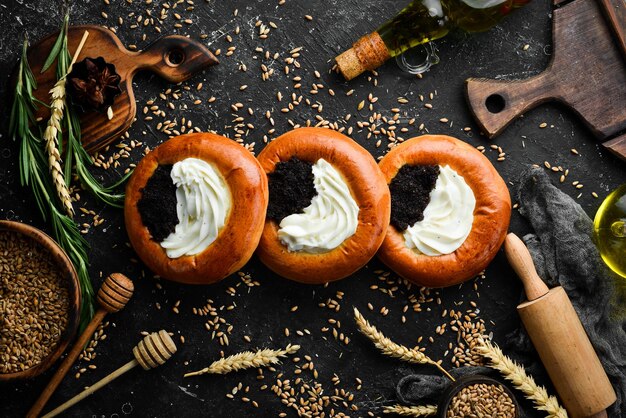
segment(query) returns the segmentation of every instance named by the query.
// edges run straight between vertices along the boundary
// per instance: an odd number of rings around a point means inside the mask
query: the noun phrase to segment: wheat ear
[[[255,352],[246,351],[220,359],[214,362],[209,366],[201,370],[184,374],[185,377],[207,374],[225,374],[233,371],[237,371],[250,368],[256,368],[279,363],[281,357],[285,357],[296,352],[300,349],[300,345],[293,345],[289,344],[284,350],[263,349]]]
[[[60,86],[58,81],[50,91],[52,100],[50,109],[51,113],[50,117],[43,135],[45,142],[45,147],[48,159],[48,164],[55,189],[67,215],[73,217],[74,213],[69,192],[61,166],[61,158],[59,153],[57,140],[59,132],[61,132],[61,121],[63,116],[64,100],[64,86]]]
[[[385,406],[382,411],[387,414],[395,414],[403,416],[415,417],[430,416],[437,414],[437,406],[433,405],[417,406],[410,406],[395,405],[391,406]]]
[[[64,76],[58,80],[50,91],[51,98],[50,117],[43,135],[45,142],[45,147],[48,158],[48,165],[53,181],[54,187],[67,215],[73,218],[74,212],[70,195],[61,166],[61,159],[58,147],[58,136],[62,131],[61,122],[63,118],[64,109],[66,105],[66,77]],[[74,55],[73,61],[68,69],[68,74],[84,45],[89,34],[86,30]]]
[[[482,339],[480,343],[475,347],[478,353],[489,360],[488,366],[497,370],[519,390],[525,394],[526,398],[533,402],[537,410],[548,412],[548,418],[568,418],[566,410],[560,406],[556,398],[547,394],[547,390],[542,386],[537,385],[533,378],[526,373],[525,369],[503,353],[501,349],[487,340]]]
[[[412,349],[398,344],[394,342],[385,336],[374,326],[369,323],[355,307],[354,309],[354,317],[360,331],[373,342],[376,347],[384,354],[410,363],[421,364],[431,364],[437,368],[447,377],[452,381],[456,381],[440,364],[434,361],[424,353],[416,349]]]

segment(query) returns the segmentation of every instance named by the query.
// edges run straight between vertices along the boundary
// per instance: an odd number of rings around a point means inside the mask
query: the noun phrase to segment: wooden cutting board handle
[[[626,49],[626,3],[622,0],[577,0],[573,1],[553,0],[556,7],[553,11],[553,26],[552,59],[546,71],[534,77],[524,80],[492,80],[471,78],[466,81],[466,94],[471,111],[482,130],[489,138],[496,136],[514,119],[541,103],[552,100],[565,104],[584,122],[605,147],[620,157],[626,160]]]
[[[130,57],[138,64],[133,68],[133,73],[145,69],[152,71],[168,81],[174,83],[185,81],[195,73],[201,70],[207,66],[207,56],[213,56],[201,43],[180,35],[168,35],[157,40],[141,52],[137,53],[136,57]],[[218,63],[215,59],[211,64]]]
[[[561,98],[558,89],[559,84],[554,82],[550,68],[544,72],[534,77],[524,80],[509,81],[505,79],[501,81],[477,78],[470,78],[466,80],[466,95],[478,123],[483,131],[491,138],[497,135],[517,117],[527,111],[544,102]]]

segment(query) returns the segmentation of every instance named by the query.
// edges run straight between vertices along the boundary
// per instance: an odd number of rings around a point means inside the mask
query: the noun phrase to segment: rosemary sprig
[[[75,160],[75,166],[77,175],[83,186],[97,198],[108,205],[119,208],[123,207],[125,196],[124,192],[115,192],[119,187],[126,182],[132,173],[132,171],[123,176],[116,182],[109,186],[104,186],[93,177],[87,166],[93,164],[93,161],[87,153],[82,145],[80,138],[79,122],[76,112],[70,108],[66,108],[65,122],[67,137],[67,145],[68,149],[67,154],[71,154]]]
[[[35,115],[37,107],[33,92],[36,88],[36,82],[27,60],[27,50],[28,44],[25,39],[23,46],[15,92],[10,119],[10,132],[14,141],[19,141],[20,146],[19,157],[20,179],[22,186],[29,186],[32,190],[39,209],[44,219],[50,219],[54,236],[59,245],[65,250],[75,267],[79,278],[83,302],[81,313],[81,329],[90,320],[94,313],[93,296],[93,290],[87,268],[87,259],[88,245],[82,236],[75,222],[60,209],[61,202],[57,198],[54,186],[47,170],[47,163],[43,149],[44,145],[32,129],[36,129]]]
[[[66,251],[76,270],[79,278],[83,302],[81,313],[81,329],[87,324],[94,312],[94,294],[88,271],[88,246],[72,216],[71,200],[63,198],[64,194],[57,194],[59,184],[55,184],[48,172],[48,162],[44,151],[49,152],[52,144],[54,149],[48,156],[57,163],[57,170],[52,173],[57,181],[61,178],[62,186],[69,186],[74,161],[77,174],[81,183],[99,199],[112,206],[121,207],[124,199],[124,194],[113,191],[129,177],[130,173],[110,187],[103,187],[85,167],[93,162],[82,146],[80,139],[80,127],[78,118],[74,111],[66,102],[67,98],[65,89],[66,77],[73,64],[68,49],[67,35],[69,26],[69,13],[66,13],[59,35],[42,69],[43,73],[57,59],[57,82],[52,90],[53,94],[51,112],[56,111],[53,127],[45,132],[46,144],[42,139],[42,133],[35,134],[32,129],[38,129],[35,117],[38,103],[43,104],[34,97],[33,91],[37,88],[36,81],[28,64],[27,57],[28,41],[24,42],[9,127],[13,139],[20,142],[19,165],[21,185],[31,187],[40,212],[45,220],[50,220],[56,241]],[[64,175],[58,168],[63,145],[63,129],[67,136],[67,143]],[[75,55],[77,57],[85,39],[86,33]]]
[[[63,46],[63,42],[68,40],[66,37],[58,36],[49,54],[40,71],[41,74],[48,70],[58,56],[60,51]],[[66,13],[64,19],[64,25],[67,25],[69,22],[69,13]],[[67,47],[67,44],[64,45]]]
[[[79,121],[75,109],[66,104],[63,108],[63,121],[67,147],[65,157],[65,178],[68,183],[70,179],[72,164],[75,163],[76,173],[82,185],[97,198],[108,205],[122,208],[125,196],[123,192],[118,193],[114,191],[126,181],[131,174],[130,172],[110,186],[103,186],[90,172],[87,167],[94,163],[82,146]],[[77,57],[77,52],[72,60],[68,47],[67,36],[69,25],[69,14],[66,14],[59,36],[62,42],[55,42],[55,46],[59,44],[58,50],[53,49],[46,62],[54,59],[56,53],[57,63],[57,76],[59,80],[56,85],[63,91],[64,100],[67,100],[65,92],[66,77]]]
[[[42,73],[57,60],[57,82],[52,90],[53,94],[51,112],[56,111],[53,127],[43,134],[47,142],[42,141],[42,132],[34,133],[33,129],[38,129],[35,117],[38,104],[44,104],[35,98],[33,91],[37,89],[36,81],[28,64],[27,55],[28,41],[24,42],[9,127],[13,140],[20,141],[19,164],[21,185],[30,187],[44,220],[50,220],[56,241],[66,251],[76,270],[79,278],[83,302],[81,314],[81,329],[85,326],[94,314],[94,294],[88,271],[88,253],[89,247],[72,217],[73,212],[69,198],[63,199],[64,194],[57,194],[59,184],[55,184],[48,172],[48,161],[45,156],[53,144],[54,148],[48,156],[57,163],[57,170],[52,173],[57,181],[61,179],[62,185],[68,187],[71,178],[72,166],[76,166],[76,173],[83,186],[100,200],[111,206],[122,207],[125,194],[114,192],[131,174],[130,172],[113,185],[106,187],[101,185],[86,168],[94,162],[81,145],[79,118],[72,107],[68,106],[65,87],[67,75],[73,64],[68,48],[69,11],[65,16],[61,29],[53,47],[42,68]],[[63,174],[59,171],[60,155],[63,151],[63,130],[66,134],[66,148]],[[86,33],[75,55],[77,57],[87,35]]]

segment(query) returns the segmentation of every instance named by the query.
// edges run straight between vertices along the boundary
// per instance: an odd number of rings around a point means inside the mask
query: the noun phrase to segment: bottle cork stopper
[[[152,333],[146,336],[137,346],[133,348],[133,354],[141,367],[145,370],[149,370],[165,363],[178,349],[170,336],[165,330],[162,330],[157,333]]]
[[[354,48],[350,48],[339,55],[335,58],[339,69],[341,73],[346,80],[350,80],[356,77],[367,70],[365,69],[359,60]]]
[[[134,286],[132,280],[120,273],[114,273],[107,277],[99,290],[97,294],[97,302],[103,309],[110,313],[117,312],[123,308],[132,296],[134,291]]]
[[[364,36],[354,43],[353,47],[345,51],[335,58],[339,69],[346,80],[351,80],[367,70],[373,70],[381,65],[391,57],[383,40],[377,32],[373,32]]]

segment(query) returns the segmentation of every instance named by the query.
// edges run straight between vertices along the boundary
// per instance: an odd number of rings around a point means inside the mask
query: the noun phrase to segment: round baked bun
[[[193,133],[172,138],[147,154],[137,166],[127,186],[124,212],[127,232],[133,247],[143,262],[158,275],[177,282],[192,284],[208,284],[216,282],[237,271],[250,259],[258,243],[263,228],[268,200],[267,177],[252,154],[240,145],[227,138],[209,133]],[[223,225],[214,241],[198,254],[170,258],[160,243],[155,241],[142,219],[138,205],[145,187],[159,165],[166,166],[172,165],[188,158],[200,159],[210,164],[222,177],[230,192],[231,204]]]
[[[294,157],[307,162],[314,164],[320,159],[324,159],[337,170],[348,187],[351,195],[358,207],[358,221],[355,233],[347,238],[335,248],[321,253],[313,253],[302,251],[290,251],[278,238],[279,222],[267,218],[257,253],[262,262],[281,276],[303,283],[319,284],[342,279],[364,266],[376,253],[384,238],[390,220],[390,194],[384,178],[371,154],[348,137],[331,130],[320,128],[299,128],[284,134],[268,144],[257,157],[266,174],[273,173],[277,163],[287,161]]]
[[[509,225],[511,209],[510,195],[505,183],[488,159],[473,147],[450,136],[438,135],[424,135],[406,141],[393,149],[380,161],[379,165],[389,185],[403,165],[429,165],[448,166],[462,177],[474,194],[476,201],[473,213],[473,220],[469,234],[463,243],[452,253],[435,256],[425,255],[407,247],[403,233],[398,231],[393,224],[388,228],[385,239],[378,253],[379,258],[394,271],[402,277],[421,286],[434,287],[443,287],[458,284],[474,277],[484,270],[495,256],[503,242]]]

